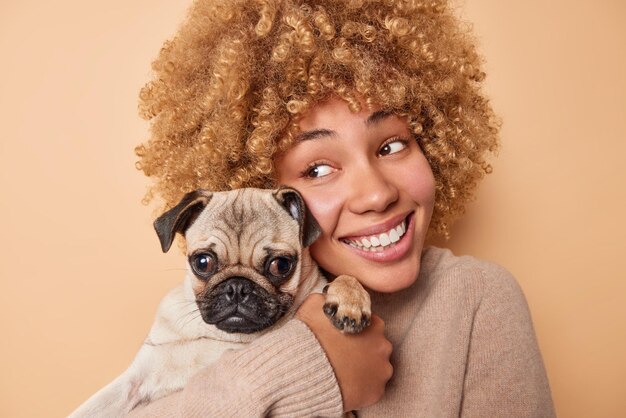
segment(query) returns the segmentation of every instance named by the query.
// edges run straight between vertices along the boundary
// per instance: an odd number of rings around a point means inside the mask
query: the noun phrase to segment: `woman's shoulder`
[[[435,288],[446,287],[453,287],[466,292],[471,291],[479,296],[484,296],[488,294],[501,294],[516,295],[523,298],[523,294],[515,277],[504,267],[496,263],[467,255],[456,255],[449,249],[430,246],[426,248],[422,256],[420,276],[418,282],[422,281],[424,285]]]
[[[374,305],[372,310],[382,315],[389,327],[389,335],[397,342],[402,341],[410,332],[425,333],[448,332],[452,329],[470,331],[477,317],[482,321],[499,324],[506,318],[507,323],[514,327],[521,323],[530,324],[530,319],[525,297],[516,280],[510,272],[498,264],[469,256],[458,256],[448,249],[433,247],[427,247],[423,252],[418,280],[409,288],[393,294],[375,294],[372,298]],[[493,315],[501,317],[493,320]]]

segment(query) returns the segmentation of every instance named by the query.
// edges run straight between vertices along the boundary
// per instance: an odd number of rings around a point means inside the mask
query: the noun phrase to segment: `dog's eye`
[[[217,262],[215,256],[209,253],[200,253],[192,256],[191,265],[195,273],[201,276],[206,277],[212,274],[215,270],[217,266]]]
[[[269,261],[268,268],[268,273],[275,277],[280,278],[284,278],[288,276],[291,272],[293,265],[293,260],[287,257],[277,257]]]

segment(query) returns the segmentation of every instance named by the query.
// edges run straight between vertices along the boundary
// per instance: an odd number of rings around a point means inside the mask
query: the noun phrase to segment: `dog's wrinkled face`
[[[253,333],[274,324],[290,308],[293,301],[293,293],[297,288],[298,274],[298,264],[300,249],[297,222],[276,204],[277,210],[271,210],[265,205],[259,205],[253,210],[241,195],[214,195],[206,208],[187,231],[186,236],[189,254],[188,261],[195,278],[193,289],[197,296],[197,302],[204,321],[226,332]]]
[[[154,223],[165,251],[169,248],[175,232],[184,232],[186,237],[190,279],[203,320],[221,330],[231,333],[254,333],[273,325],[291,309],[300,284],[302,249],[310,244],[320,234],[316,222],[306,211],[302,200],[295,190],[285,188],[277,190],[244,189],[214,193],[199,191],[188,194],[179,205],[167,212]]]

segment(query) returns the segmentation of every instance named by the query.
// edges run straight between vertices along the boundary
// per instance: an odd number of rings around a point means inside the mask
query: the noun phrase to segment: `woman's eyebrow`
[[[305,131],[300,133],[296,136],[296,142],[319,139],[325,137],[333,137],[336,133],[335,131],[328,129],[323,128],[321,129],[314,129],[309,131]],[[366,126],[370,126],[375,124],[393,115],[391,111],[384,110],[380,110],[371,114],[364,122]]]
[[[296,142],[300,142],[310,140],[318,139],[324,137],[330,137],[335,135],[336,133],[335,131],[328,129],[313,129],[315,130],[305,131],[300,133],[295,137]]]
[[[365,122],[366,126],[369,126],[377,123],[393,115],[392,111],[386,110],[380,110],[373,113],[369,116]]]

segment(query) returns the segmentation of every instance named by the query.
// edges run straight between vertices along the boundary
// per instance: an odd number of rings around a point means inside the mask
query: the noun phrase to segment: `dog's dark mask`
[[[232,333],[253,333],[269,327],[278,321],[291,306],[293,299],[289,294],[281,293],[274,296],[248,278],[235,276],[225,280],[197,300],[203,320],[207,323],[215,325],[218,329]]]

